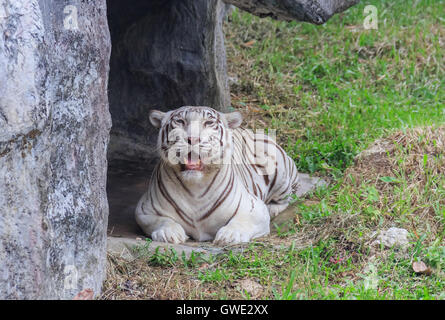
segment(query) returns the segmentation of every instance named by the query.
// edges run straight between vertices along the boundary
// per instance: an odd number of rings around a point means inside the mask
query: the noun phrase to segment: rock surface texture
[[[336,13],[341,12],[359,2],[359,0],[223,0],[253,14],[262,17],[270,17],[282,20],[296,20],[308,22],[316,24],[323,24],[332,16]]]
[[[398,246],[403,247],[409,244],[408,235],[408,231],[405,229],[398,228],[394,227],[392,227],[388,229],[389,230],[379,232],[376,240],[372,242],[372,245],[382,245],[389,248],[394,246]]]
[[[110,40],[107,26],[105,1],[13,0],[0,0],[0,299],[44,299],[55,298],[70,299],[83,289],[90,288],[98,295],[105,273],[106,231],[108,212],[106,193],[106,151],[111,123],[107,98],[107,81],[109,64]]]

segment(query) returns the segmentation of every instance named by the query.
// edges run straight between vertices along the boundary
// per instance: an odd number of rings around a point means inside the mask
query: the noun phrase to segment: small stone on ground
[[[409,243],[407,236],[408,236],[408,231],[404,229],[392,227],[387,230],[379,233],[376,240],[372,242],[372,245],[382,245],[389,248],[395,246],[403,247],[404,246],[408,245]]]

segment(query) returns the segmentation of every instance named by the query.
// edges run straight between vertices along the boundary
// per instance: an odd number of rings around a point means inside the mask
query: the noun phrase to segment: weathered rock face
[[[332,16],[336,13],[343,11],[355,4],[356,4],[361,0],[223,0],[226,2],[234,5],[244,10],[261,17],[270,17],[283,20],[295,20],[308,22],[316,24],[320,24],[324,23]]]
[[[106,152],[110,122],[107,97],[107,80],[109,64],[110,43],[107,25],[105,0],[90,1],[30,0],[0,0],[0,299],[71,298],[84,288],[90,288],[99,293],[105,270],[105,254],[108,207],[105,190],[107,165]]]
[[[112,41],[112,48],[109,90],[110,111],[113,119],[112,135],[109,150],[111,159],[117,158],[134,160],[145,159],[156,156],[154,149],[156,144],[157,130],[150,125],[148,116],[150,109],[170,110],[185,105],[204,105],[211,106],[219,110],[226,110],[230,103],[226,73],[226,61],[222,28],[222,23],[228,6],[219,0],[156,0],[152,1],[140,0],[124,1],[108,0],[108,15]]]

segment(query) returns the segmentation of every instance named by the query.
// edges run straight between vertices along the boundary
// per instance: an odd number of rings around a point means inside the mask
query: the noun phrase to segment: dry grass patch
[[[103,293],[100,299],[115,300],[130,300],[143,299],[166,300],[210,299],[215,294],[200,281],[189,276],[184,268],[169,266],[151,266],[145,258],[140,258],[130,261],[108,254],[108,259],[107,278],[104,284]]]

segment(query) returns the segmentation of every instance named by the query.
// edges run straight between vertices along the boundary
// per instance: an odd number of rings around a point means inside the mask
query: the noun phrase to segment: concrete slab
[[[152,241],[150,242],[140,239],[135,239],[123,237],[108,237],[107,242],[107,252],[130,261],[137,258],[138,254],[134,247],[140,247],[144,246],[144,250],[147,250],[147,253],[155,253],[157,249],[162,253],[167,253],[173,250],[181,257],[184,253],[187,258],[191,257],[192,252],[199,253],[206,257],[223,253],[225,248],[213,246],[211,243],[203,243],[190,241],[183,244],[172,244],[161,242]]]

